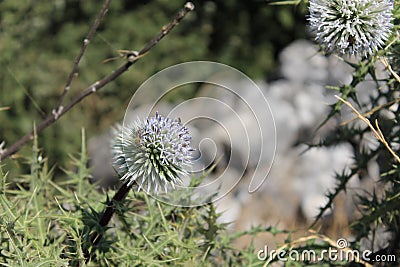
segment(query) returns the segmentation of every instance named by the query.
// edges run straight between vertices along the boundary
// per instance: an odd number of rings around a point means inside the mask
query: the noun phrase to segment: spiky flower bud
[[[191,136],[187,128],[182,126],[179,119],[174,119],[166,118],[156,113],[155,117],[151,117],[144,121],[139,121],[128,127],[122,127],[117,134],[112,147],[113,153],[114,165],[122,180],[128,180],[128,187],[134,183],[138,184],[138,190],[142,189],[149,193],[153,192],[157,193],[159,188],[163,188],[166,193],[169,185],[174,186],[181,182],[180,175],[188,174],[182,167],[191,163],[191,154],[193,150],[190,146]]]
[[[344,54],[367,56],[372,54],[384,45],[390,35],[393,26],[392,21],[393,0],[310,0],[309,10],[310,14],[309,20],[311,31],[315,32],[317,41],[324,47],[327,52],[337,52]]]

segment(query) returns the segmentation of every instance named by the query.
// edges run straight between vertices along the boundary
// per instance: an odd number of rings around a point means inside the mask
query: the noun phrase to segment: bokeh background
[[[336,58],[322,56],[313,44],[306,27],[306,8],[305,4],[293,5],[271,5],[266,1],[222,1],[193,1],[196,8],[180,25],[126,73],[97,93],[87,98],[53,125],[39,135],[39,143],[59,177],[64,177],[61,167],[68,168],[69,155],[79,152],[81,143],[81,128],[86,128],[94,169],[93,176],[97,179],[109,178],[112,170],[107,152],[109,147],[108,139],[110,127],[122,120],[131,97],[140,84],[158,71],[175,64],[196,60],[206,60],[219,62],[235,67],[257,82],[269,101],[276,121],[278,141],[275,163],[267,181],[258,193],[251,196],[246,192],[248,180],[233,190],[219,205],[219,211],[223,211],[222,222],[232,222],[231,227],[235,229],[248,229],[252,224],[279,225],[286,228],[306,227],[317,214],[319,206],[325,203],[324,194],[334,183],[333,172],[339,172],[349,164],[352,148],[347,145],[333,148],[317,149],[306,152],[305,143],[317,142],[336,123],[329,123],[316,135],[315,130],[328,114],[328,104],[333,103],[333,94],[324,86],[343,84],[351,79],[350,69]],[[0,113],[0,141],[5,140],[7,147],[33,128],[33,122],[37,123],[50,114],[57,101],[84,38],[101,7],[101,1],[54,0],[48,1],[5,0],[0,2],[0,107],[8,108]],[[110,9],[90,45],[79,67],[79,75],[74,82],[65,102],[73,98],[79,91],[111,72],[124,62],[125,58],[119,56],[117,50],[139,50],[166,25],[183,5],[184,1],[121,1],[112,1]],[[339,216],[329,225],[331,233],[338,236],[346,233],[344,227],[354,215],[354,206],[339,205]],[[210,93],[206,87],[198,86],[179,94],[169,95],[164,104],[168,106],[191,97]],[[210,136],[224,149],[224,137],[211,127],[197,127],[196,136]],[[26,166],[11,160],[6,168],[13,174],[23,173]],[[222,159],[210,177],[217,176],[226,163]],[[31,149],[28,143],[15,157],[21,156]],[[229,118],[224,114],[219,117],[219,121],[229,123]],[[354,188],[367,188],[365,184],[355,184]],[[231,100],[221,93],[217,98]],[[368,99],[368,89],[364,95]]]
[[[80,128],[85,127],[89,137],[105,130],[122,118],[130,98],[140,84],[159,70],[178,63],[194,60],[211,60],[230,65],[242,71],[254,79],[264,80],[273,79],[279,76],[277,59],[280,51],[293,40],[306,37],[304,5],[296,6],[272,6],[263,1],[194,1],[196,8],[177,28],[142,60],[128,72],[100,92],[86,99],[65,116],[60,122],[45,130],[40,136],[40,143],[52,163],[62,165],[70,153],[76,152],[80,142]],[[32,128],[33,120],[37,123],[51,112],[63,88],[83,40],[103,4],[98,1],[78,1],[72,0],[38,1],[6,0],[0,2],[0,107],[8,107],[8,111],[0,112],[0,140],[5,140],[8,146]],[[183,5],[185,1],[112,1],[111,7],[82,60],[79,70],[79,76],[74,82],[66,101],[87,86],[112,71],[125,60],[121,59],[104,63],[104,60],[119,56],[117,50],[140,50],[146,42],[155,36],[163,25],[167,24]]]

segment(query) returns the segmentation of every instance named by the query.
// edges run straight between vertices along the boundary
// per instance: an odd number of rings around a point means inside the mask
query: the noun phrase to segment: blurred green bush
[[[47,129],[38,137],[51,164],[63,164],[69,153],[76,151],[79,146],[80,127],[86,128],[89,137],[98,133],[122,118],[129,99],[140,84],[153,74],[166,67],[186,61],[197,60],[211,60],[231,65],[243,71],[253,78],[263,79],[273,76],[276,71],[278,52],[294,39],[305,36],[304,25],[305,5],[293,6],[272,6],[263,1],[214,1],[194,1],[196,8],[166,39],[162,41],[127,73],[109,85],[100,92],[87,98],[58,122]],[[0,142],[5,139],[7,147],[33,128],[34,121],[38,123],[52,111],[62,90],[82,42],[103,4],[99,1],[88,1],[68,0],[45,1],[5,0],[0,2],[0,107],[6,107],[10,109],[0,111]],[[159,32],[161,27],[169,22],[177,11],[184,5],[183,1],[125,1],[112,1],[110,9],[90,45],[80,65],[78,78],[74,81],[67,99],[113,70],[125,60],[123,59],[103,63],[104,60],[118,56],[117,49],[140,50],[144,44]]]

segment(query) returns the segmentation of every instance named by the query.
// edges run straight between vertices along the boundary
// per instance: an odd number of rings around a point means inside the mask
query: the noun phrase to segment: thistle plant
[[[371,0],[310,0],[309,10],[310,12],[309,21],[311,31],[315,33],[316,39],[328,53],[335,52],[342,54],[358,55],[366,57],[374,53],[383,46],[390,36],[393,25],[392,20],[393,0],[380,0],[382,1]]]
[[[116,209],[116,206],[124,200],[135,182],[138,186],[138,191],[142,190],[148,193],[157,193],[160,186],[166,193],[169,185],[172,187],[181,182],[180,175],[188,174],[183,166],[191,164],[191,153],[194,149],[190,147],[191,136],[187,127],[183,126],[179,119],[172,119],[164,117],[157,112],[155,116],[148,118],[144,121],[139,120],[127,127],[121,126],[116,134],[112,146],[114,165],[119,175],[124,182],[114,196],[109,202],[103,212],[98,224],[103,229],[110,221]],[[90,237],[90,244],[97,245],[102,238],[103,234],[98,231],[94,231]],[[91,256],[88,247],[83,249],[86,261],[89,261]]]
[[[182,126],[179,119],[174,119],[166,118],[156,112],[156,116],[148,118],[146,121],[137,121],[133,125],[126,127],[120,127],[112,147],[114,157],[114,165],[118,173],[123,181],[127,181],[127,185],[130,186],[136,182],[138,186],[138,190],[144,189],[148,194],[153,191],[157,193],[160,187],[167,193],[169,184],[172,187],[182,182],[179,175],[184,175],[188,173],[183,167],[190,164],[192,148],[190,146],[191,136],[187,127]]]

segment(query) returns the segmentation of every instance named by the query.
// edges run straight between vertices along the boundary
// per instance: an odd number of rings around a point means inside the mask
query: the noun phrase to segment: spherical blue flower
[[[310,12],[309,20],[311,31],[316,34],[316,39],[324,47],[327,52],[337,52],[344,54],[367,56],[372,54],[384,45],[390,35],[393,26],[392,21],[393,0],[310,0],[309,12]]]
[[[149,118],[145,121],[137,121],[133,125],[126,127],[120,127],[112,146],[114,165],[122,180],[128,180],[128,187],[134,183],[138,184],[138,190],[142,189],[149,193],[156,192],[156,194],[161,187],[165,192],[170,184],[173,188],[177,183],[181,183],[180,175],[188,174],[182,167],[191,163],[191,154],[193,150],[190,146],[191,136],[188,129],[181,124],[179,119],[174,119],[166,118],[157,113],[154,117]]]

